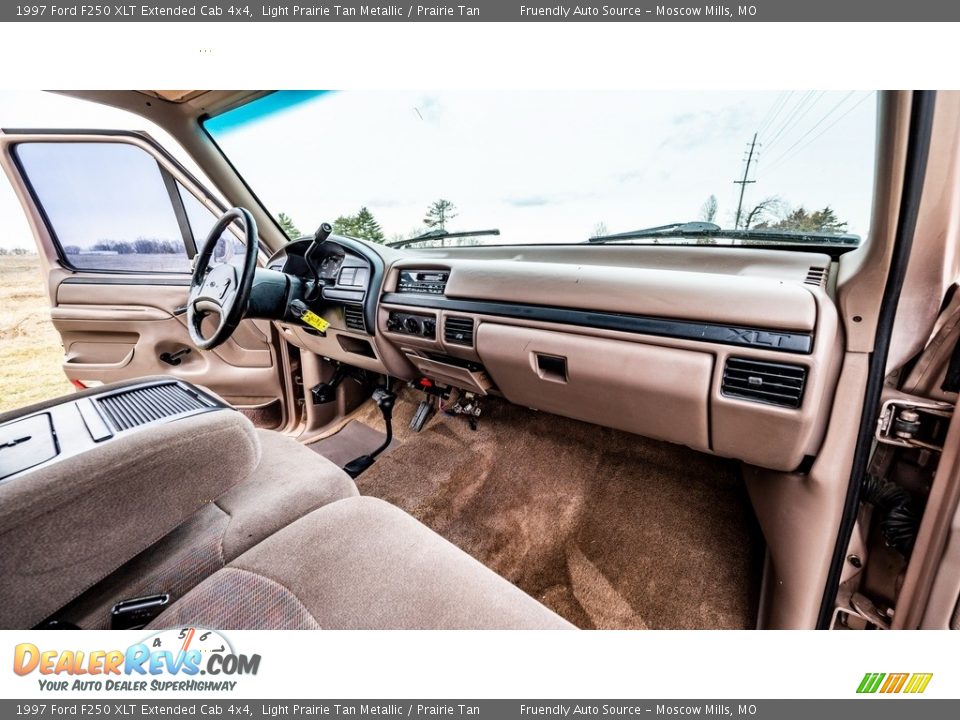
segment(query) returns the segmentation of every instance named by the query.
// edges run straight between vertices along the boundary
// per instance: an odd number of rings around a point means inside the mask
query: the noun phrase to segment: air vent
[[[810,285],[821,287],[824,287],[827,277],[827,268],[820,266],[811,266],[808,270],[804,283]]]
[[[209,409],[213,406],[199,395],[189,391],[178,383],[171,383],[138,387],[94,398],[97,405],[103,415],[116,431],[123,431],[156,421]]]
[[[344,306],[344,318],[346,326],[348,329],[366,332],[364,319],[363,308],[358,306]]]
[[[449,317],[445,319],[444,332],[444,339],[449,343],[468,346],[473,346],[474,324],[472,318],[458,317]]]
[[[804,366],[751,360],[740,358],[729,358],[724,369],[721,391],[723,395],[791,408],[799,408],[802,400],[807,370]]]

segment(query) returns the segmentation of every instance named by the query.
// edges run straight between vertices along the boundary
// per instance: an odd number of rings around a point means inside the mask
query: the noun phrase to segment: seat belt
[[[945,392],[952,393],[960,392],[960,337],[958,337],[953,349],[947,368],[943,383],[941,385],[940,389]]]
[[[916,359],[900,388],[904,392],[945,402],[952,402],[954,398],[946,397],[960,391],[960,295],[955,284],[950,288],[941,306],[931,339]],[[941,382],[936,381],[938,373],[944,373]]]

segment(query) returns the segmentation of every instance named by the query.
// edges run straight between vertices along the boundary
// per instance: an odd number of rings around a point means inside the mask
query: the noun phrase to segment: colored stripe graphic
[[[909,673],[890,673],[880,690],[881,693],[898,693],[901,691],[909,676]]]
[[[915,673],[912,676],[904,691],[906,693],[915,693],[913,694],[923,693],[932,678],[932,673]]]
[[[857,690],[857,693],[875,693],[879,687],[881,682],[885,678],[885,673],[866,673]]]
[[[916,694],[923,693],[933,677],[933,673],[871,673],[867,672],[864,676],[856,691],[859,694],[871,694],[875,693],[888,694],[895,694],[899,693]]]

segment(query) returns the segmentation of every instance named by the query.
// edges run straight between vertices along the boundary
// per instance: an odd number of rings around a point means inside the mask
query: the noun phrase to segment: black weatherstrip
[[[812,350],[813,339],[810,333],[782,331],[613,313],[592,310],[570,309],[506,302],[452,298],[402,293],[385,293],[381,299],[383,303],[472,313],[571,325],[657,336],[701,341],[745,347],[760,348],[800,354],[809,354]]]
[[[890,268],[880,306],[874,348],[870,358],[869,371],[854,457],[839,531],[821,603],[817,626],[820,630],[829,628],[847,549],[854,527],[860,504],[861,485],[868,468],[894,320],[912,246],[927,165],[933,121],[936,93],[932,91],[918,91],[913,93],[903,188]]]

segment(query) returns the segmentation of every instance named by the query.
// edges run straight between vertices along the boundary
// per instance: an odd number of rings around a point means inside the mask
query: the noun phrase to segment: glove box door
[[[714,358],[707,353],[559,332],[481,322],[477,332],[477,351],[490,376],[503,395],[513,403],[702,450],[709,450],[708,406]]]

